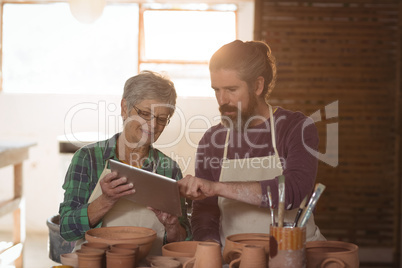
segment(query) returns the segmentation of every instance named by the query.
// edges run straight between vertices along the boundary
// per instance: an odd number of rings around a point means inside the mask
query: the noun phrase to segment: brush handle
[[[284,202],[280,202],[278,208],[278,227],[283,227],[284,220],[284,216],[285,206]]]
[[[278,192],[279,196],[278,215],[278,227],[283,227],[285,210],[285,177],[282,175],[281,174],[278,178]]]
[[[313,211],[322,193],[325,189],[326,188],[324,184],[318,183],[316,186],[316,188],[311,198],[310,199],[309,203],[303,213],[302,218],[301,216],[299,227],[303,227],[305,226]]]
[[[271,225],[274,226],[275,224],[275,220],[273,204],[271,191],[270,190],[270,186],[267,186],[267,191],[269,203],[271,215]]]
[[[303,209],[299,208],[296,215],[294,222],[293,227],[297,227],[297,224],[300,217],[302,213]]]

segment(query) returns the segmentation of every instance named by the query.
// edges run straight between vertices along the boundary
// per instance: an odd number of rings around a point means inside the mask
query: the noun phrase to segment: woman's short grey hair
[[[128,79],[125,84],[124,89],[123,97],[127,102],[128,109],[132,109],[136,105],[141,102],[145,100],[155,100],[168,104],[171,109],[171,115],[173,114],[175,109],[176,101],[177,96],[174,84],[170,79],[158,73],[150,71],[142,71],[141,73]]]

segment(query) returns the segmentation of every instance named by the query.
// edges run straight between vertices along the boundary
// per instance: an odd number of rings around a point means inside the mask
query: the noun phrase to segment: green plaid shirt
[[[64,201],[60,205],[59,211],[60,217],[60,233],[63,238],[68,241],[73,241],[84,237],[86,231],[90,229],[87,211],[89,198],[95,187],[101,174],[105,167],[107,160],[111,159],[118,160],[116,156],[116,143],[119,133],[109,139],[85,146],[79,149],[74,155],[66,175],[65,181],[63,185],[64,192]],[[180,168],[177,163],[160,151],[151,146],[148,157],[144,163],[142,168],[149,171],[153,171],[156,164],[156,173],[178,180],[182,179],[182,174]],[[186,240],[191,240],[191,231],[189,222],[187,216],[187,209],[184,198],[181,198],[182,215],[179,219],[181,225],[186,229],[187,235]],[[102,226],[101,221],[96,227]],[[166,243],[166,233],[165,235],[164,243]]]

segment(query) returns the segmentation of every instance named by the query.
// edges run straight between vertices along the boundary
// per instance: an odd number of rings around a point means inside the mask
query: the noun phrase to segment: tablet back
[[[110,166],[112,171],[115,171],[119,174],[119,178],[123,176],[127,178],[127,183],[133,183],[136,193],[123,197],[130,200],[168,213],[177,216],[181,216],[181,210],[179,189],[176,181],[175,180],[159,174],[154,173],[138,168],[113,160],[109,160]]]

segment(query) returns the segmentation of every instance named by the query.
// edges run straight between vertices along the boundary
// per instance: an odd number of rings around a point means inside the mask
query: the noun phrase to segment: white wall
[[[38,144],[30,149],[29,159],[24,162],[24,189],[26,204],[26,224],[28,232],[47,232],[46,219],[58,213],[59,204],[63,198],[62,186],[70,155],[60,155],[58,145],[58,136],[68,133],[93,132],[102,132],[111,136],[121,128],[120,109],[120,95],[95,96],[91,95],[68,95],[18,94],[0,93],[0,141],[32,141]],[[177,110],[170,125],[166,128],[155,146],[179,162],[184,174],[194,173],[194,156],[197,144],[202,135],[209,126],[220,122],[217,117],[219,113],[215,98],[187,98],[178,96]],[[239,4],[240,10],[239,17],[239,39],[252,41],[254,13],[253,2],[243,2]],[[0,202],[12,195],[12,169],[7,167],[0,169]],[[0,231],[11,231],[12,221],[11,214],[0,218]]]

